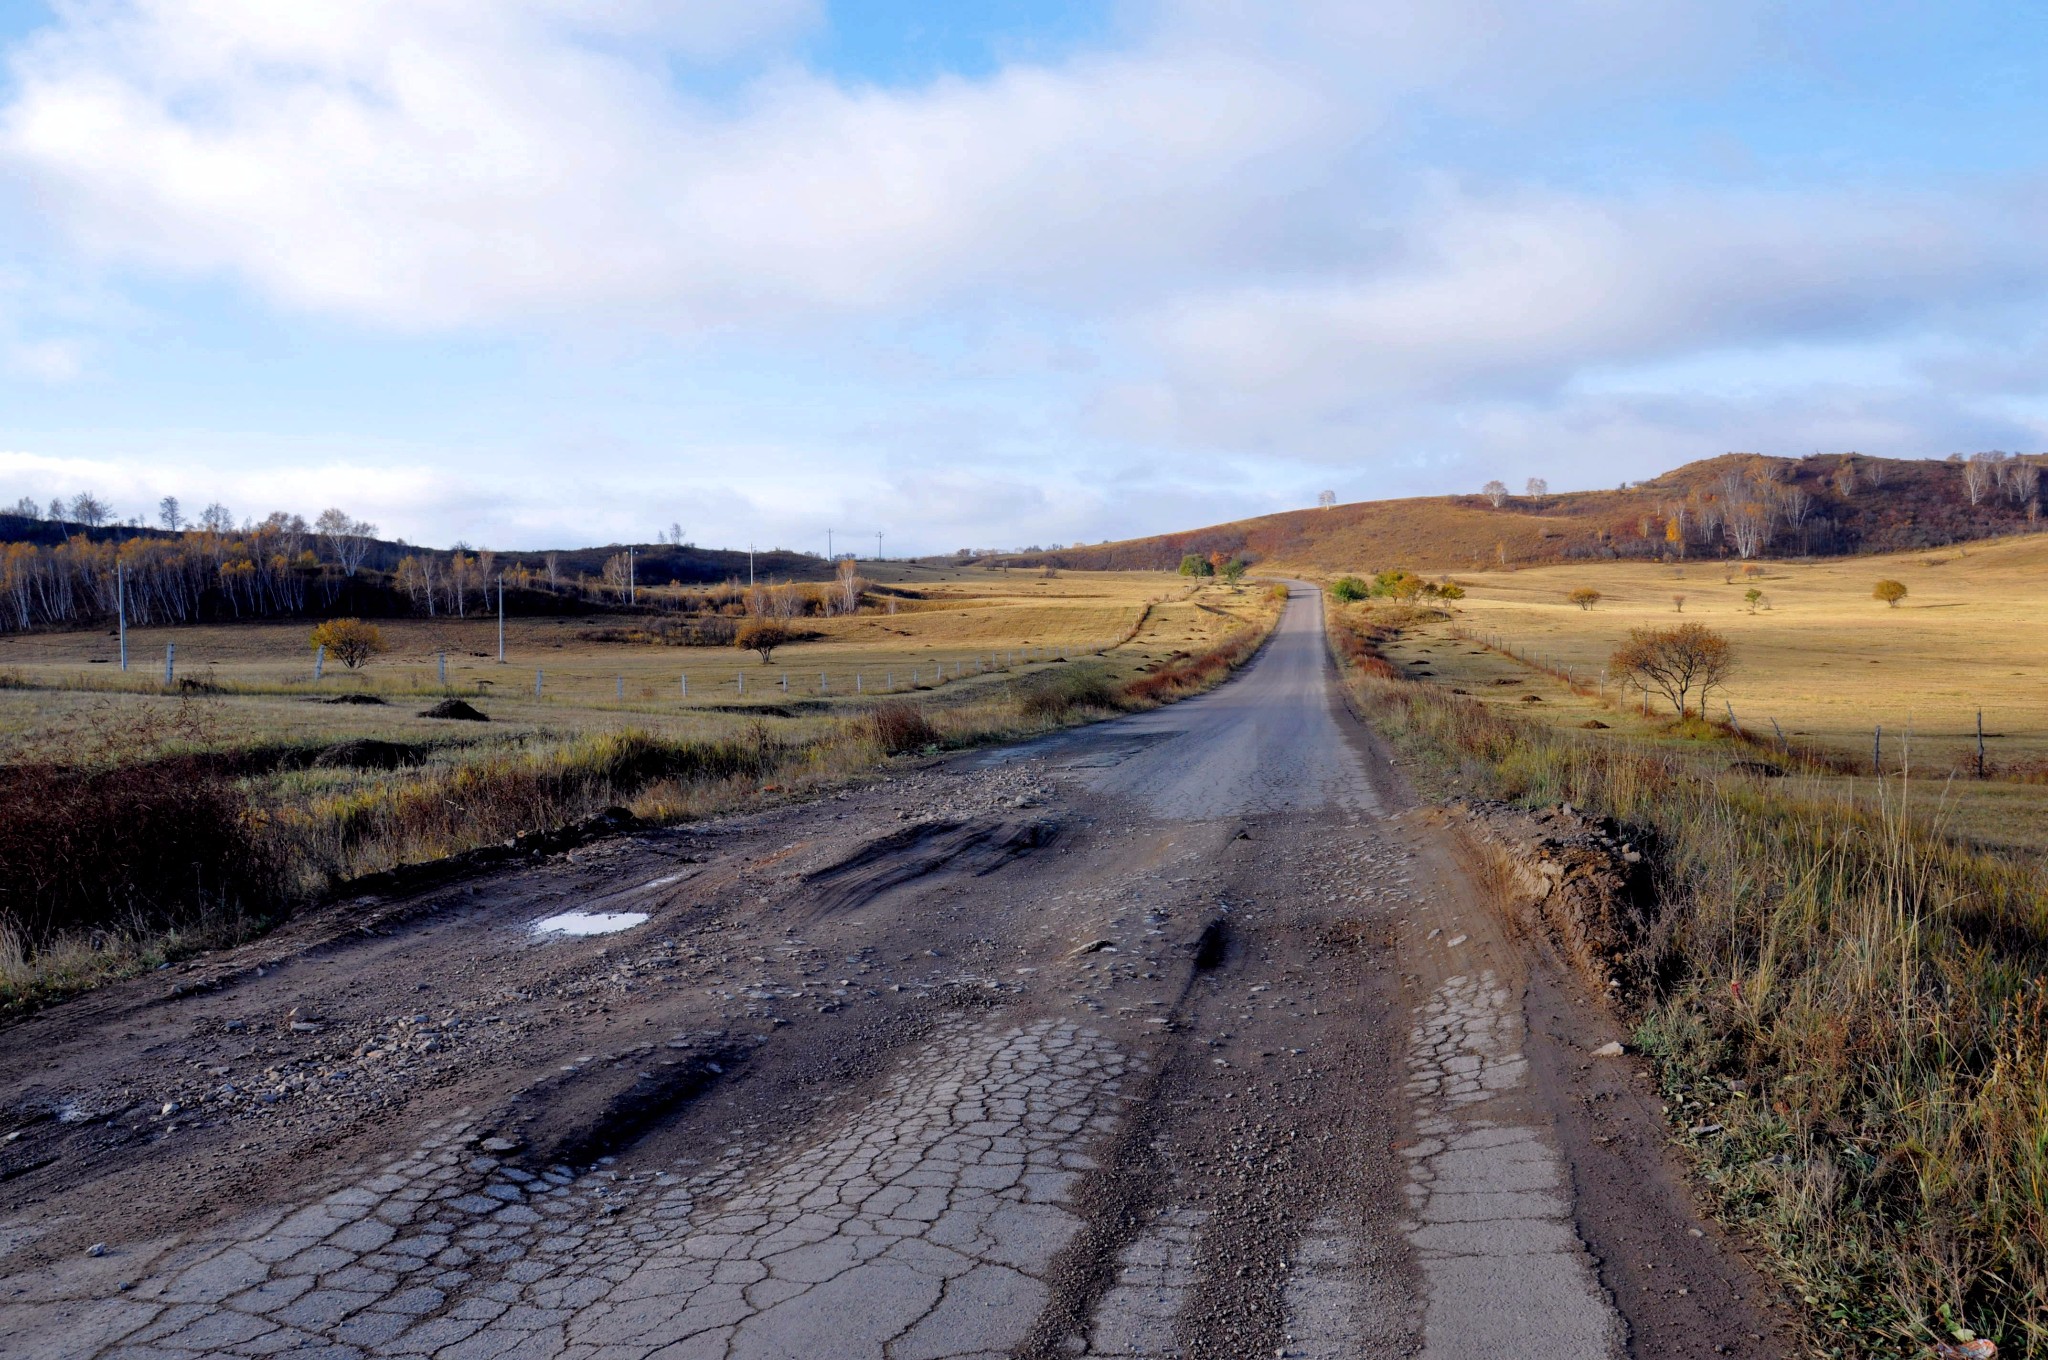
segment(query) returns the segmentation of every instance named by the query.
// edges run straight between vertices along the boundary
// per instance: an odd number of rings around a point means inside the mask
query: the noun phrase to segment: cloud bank
[[[1445,489],[1528,467],[1560,485],[1603,482],[1735,446],[1932,454],[1968,438],[2040,443],[2044,378],[2037,182],[2016,176],[1727,175],[1685,148],[1716,129],[1712,113],[1644,143],[1627,124],[1721,104],[1736,122],[1745,81],[1782,60],[1773,6],[1464,0],[1255,6],[1198,0],[1131,7],[1103,38],[1049,57],[904,86],[825,68],[810,55],[832,16],[809,0],[375,0],[309,7],[252,0],[67,0],[9,52],[0,145],[19,254],[139,287],[178,286],[287,326],[344,327],[353,344],[588,346],[727,393],[717,423],[668,412],[625,436],[623,487],[508,484],[490,499],[505,534],[541,535],[566,499],[594,536],[630,525],[649,477],[773,537],[846,516],[901,524],[904,547],[1079,538],[1162,528],[1160,513],[1217,517],[1298,503],[1326,481],[1353,495]],[[90,383],[96,335],[0,323],[0,361],[23,383]],[[451,484],[488,454],[473,445],[408,450],[391,512],[424,538],[469,522],[407,482],[423,456]],[[189,456],[256,487],[225,436]],[[792,418],[847,403],[853,390],[880,415]],[[347,439],[332,428],[280,431],[289,439]]]

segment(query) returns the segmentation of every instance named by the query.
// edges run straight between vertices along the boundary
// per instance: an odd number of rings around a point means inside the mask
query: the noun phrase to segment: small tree
[[[337,619],[324,622],[312,630],[309,644],[315,648],[325,647],[327,653],[351,670],[358,669],[388,649],[379,628],[358,619]]]
[[[1724,682],[1733,665],[1732,647],[1723,636],[1695,622],[1662,629],[1631,628],[1626,642],[1610,656],[1609,669],[1646,689],[1654,689],[1670,700],[1681,719],[1689,712],[1689,695],[1697,689],[1703,713],[1711,690]]]
[[[1506,484],[1498,479],[1488,481],[1483,487],[1482,492],[1495,508],[1500,508],[1509,499],[1510,491]]]
[[[1568,598],[1571,603],[1575,604],[1584,611],[1589,611],[1603,598],[1601,592],[1591,587],[1579,587],[1570,592]]]
[[[158,511],[159,521],[166,530],[175,533],[181,530],[185,523],[180,502],[176,496],[166,495],[160,500]]]
[[[1192,577],[1207,577],[1214,575],[1215,567],[1200,553],[1187,553],[1182,559],[1178,569],[1180,575]]]
[[[1221,570],[1221,574],[1226,582],[1234,587],[1240,583],[1247,569],[1247,564],[1242,558],[1232,558],[1225,563]]]
[[[1890,607],[1895,608],[1908,594],[1908,589],[1903,583],[1892,579],[1883,579],[1876,583],[1873,592],[1873,598],[1883,601]]]
[[[1686,601],[1686,596],[1682,594],[1674,594],[1671,598],[1675,612],[1682,612]]]
[[[1542,498],[1548,494],[1547,480],[1540,477],[1532,477],[1526,480],[1525,488],[1526,494],[1531,498]]]
[[[1764,592],[1759,588],[1753,586],[1745,591],[1744,598],[1748,605],[1750,613],[1754,614],[1764,599]]]
[[[794,633],[777,622],[762,618],[752,618],[741,624],[735,634],[735,643],[740,649],[756,651],[763,665],[769,664],[774,650],[795,640]]]

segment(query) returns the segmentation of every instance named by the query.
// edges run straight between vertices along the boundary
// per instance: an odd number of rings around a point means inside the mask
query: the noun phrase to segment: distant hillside
[[[1619,490],[1507,496],[1498,503],[1482,494],[1366,502],[1292,511],[1152,537],[1005,557],[1008,563],[1082,569],[1171,569],[1188,553],[1245,558],[1258,564],[1315,571],[1396,565],[1429,571],[1598,558],[1839,555],[1925,548],[2030,529],[2040,520],[2046,455],[1938,460],[1877,459],[1854,454],[1791,459],[1732,453],[1692,464]]]

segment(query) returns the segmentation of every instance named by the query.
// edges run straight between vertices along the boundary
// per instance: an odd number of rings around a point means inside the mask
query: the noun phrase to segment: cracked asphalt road
[[[1607,1080],[1592,1106],[1576,1056],[1613,1034],[1599,1011],[1548,993],[1531,1029],[1521,959],[1475,894],[1450,844],[1337,700],[1314,597],[1302,591],[1266,652],[1239,680],[1201,699],[1007,750],[925,763],[825,801],[615,840],[404,898],[345,904],[257,944],[86,997],[0,1034],[0,1357],[633,1357],[1248,1357],[1770,1355],[1753,1280],[1713,1232],[1694,1232],[1641,1093]],[[532,922],[565,910],[647,913],[645,924],[591,939],[535,936]]]

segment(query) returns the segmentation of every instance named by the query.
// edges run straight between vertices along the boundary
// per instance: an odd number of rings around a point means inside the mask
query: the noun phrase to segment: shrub
[[[1579,587],[1569,592],[1568,600],[1585,611],[1590,611],[1603,597],[1601,592],[1591,587]]]
[[[1371,592],[1368,583],[1355,576],[1344,576],[1336,579],[1332,584],[1330,589],[1332,597],[1340,602],[1351,603],[1366,599]]]
[[[0,765],[0,926],[33,952],[60,937],[187,927],[228,915],[264,913],[276,881],[272,861],[258,834],[257,818],[229,772],[203,757],[182,754],[104,768],[79,768],[48,761]]]
[[[1883,579],[1876,583],[1873,592],[1873,598],[1883,601],[1890,607],[1895,608],[1908,594],[1907,586],[1897,580]]]
[[[1755,613],[1765,597],[1763,591],[1759,588],[1753,586],[1745,591],[1744,598],[1748,605],[1750,613]]]
[[[1241,558],[1231,558],[1221,569],[1221,574],[1227,583],[1233,586],[1237,585],[1242,579],[1248,567],[1247,563]]]
[[[1288,586],[1283,583],[1277,583],[1267,587],[1267,598],[1273,602],[1283,604],[1290,598],[1290,591]]]
[[[310,634],[309,645],[315,648],[325,647],[327,652],[349,669],[358,669],[377,655],[386,651],[387,647],[380,629],[359,619],[333,619],[325,622],[314,628]]]
[[[763,665],[769,664],[773,650],[795,640],[792,630],[770,619],[749,619],[737,628],[734,639],[735,644],[739,649],[757,651]]]
[[[1182,559],[1178,569],[1180,575],[1194,577],[1208,577],[1215,575],[1215,567],[1207,558],[1197,553],[1187,553]]]
[[[902,701],[890,701],[878,705],[865,716],[871,734],[884,752],[893,755],[919,750],[940,744],[940,735],[917,705]]]
[[[1107,670],[1096,662],[1076,662],[1031,677],[1017,685],[1019,709],[1026,715],[1043,718],[1060,718],[1077,708],[1090,707],[1109,709],[1117,706],[1117,692]]]

